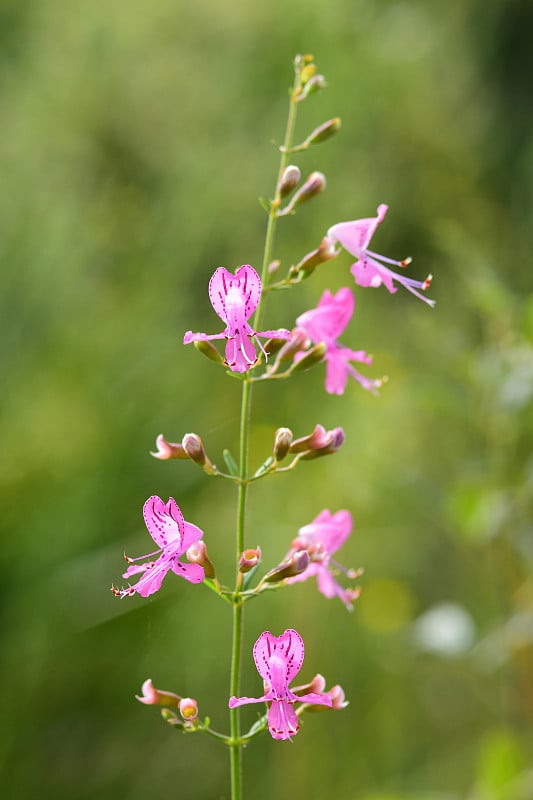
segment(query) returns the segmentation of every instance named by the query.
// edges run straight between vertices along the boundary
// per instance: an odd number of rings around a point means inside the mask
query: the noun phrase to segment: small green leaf
[[[223,450],[223,455],[225,463],[230,474],[234,477],[238,477],[239,471],[237,463],[228,449]]]

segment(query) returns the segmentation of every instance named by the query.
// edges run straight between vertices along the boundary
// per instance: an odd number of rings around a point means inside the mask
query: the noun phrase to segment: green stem
[[[252,383],[247,375],[243,381],[241,407],[239,459],[239,475],[236,530],[236,561],[237,565],[245,543],[245,516],[248,485],[248,450],[251,415]],[[288,163],[290,149],[292,142],[296,117],[297,95],[300,85],[300,67],[296,65],[294,86],[291,94],[284,143],[281,154],[275,193],[275,199],[271,202],[265,240],[261,280],[263,288],[267,286],[269,278],[268,268],[271,260],[277,216],[281,200],[279,189],[281,178]],[[239,696],[243,626],[243,601],[241,597],[238,565],[233,600],[233,625],[230,696]],[[242,800],[242,757],[244,743],[240,736],[240,708],[230,709],[230,731],[231,735],[230,754],[231,782],[231,800]],[[263,292],[254,317],[255,331],[260,329],[265,307]]]
[[[230,688],[230,696],[239,696],[243,626],[243,605],[239,595],[240,582],[238,568],[239,559],[244,547],[246,501],[248,486],[246,479],[248,468],[248,448],[251,408],[252,384],[247,380],[243,382],[242,391],[240,428],[239,471],[240,482],[238,488],[236,531],[236,562],[237,566],[236,583],[233,604],[233,631]],[[240,739],[240,723],[239,708],[230,709],[230,729],[232,743],[230,747],[231,795],[232,800],[241,800],[242,794],[242,751],[243,745]]]

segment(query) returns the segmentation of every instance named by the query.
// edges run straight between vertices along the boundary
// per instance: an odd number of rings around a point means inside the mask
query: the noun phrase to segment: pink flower
[[[304,313],[297,318],[296,323],[315,344],[324,343],[326,347],[325,361],[327,365],[326,374],[326,392],[333,394],[343,394],[349,374],[355,378],[364,388],[374,392],[382,385],[382,381],[369,379],[362,375],[351,365],[350,360],[370,364],[372,360],[363,350],[354,351],[341,345],[336,341],[338,336],[343,332],[352,316],[355,302],[353,294],[349,288],[342,288],[333,296],[329,290],[324,291],[317,307]],[[296,353],[295,360],[303,358],[303,353]]]
[[[299,728],[298,717],[293,707],[294,702],[332,706],[332,698],[326,694],[312,693],[297,695],[289,689],[289,684],[299,672],[304,658],[304,644],[300,635],[294,629],[288,629],[280,637],[275,637],[268,631],[261,634],[254,645],[253,654],[257,669],[264,682],[265,694],[259,698],[231,697],[229,701],[230,708],[250,703],[271,702],[268,712],[268,722],[270,733],[274,739],[289,739],[297,733]]]
[[[254,313],[259,303],[262,289],[259,274],[249,265],[243,265],[233,274],[221,267],[214,272],[209,284],[209,292],[211,303],[215,311],[227,326],[220,334],[208,335],[204,333],[193,333],[189,330],[184,337],[184,345],[194,341],[203,341],[226,338],[226,363],[233,372],[244,372],[254,366],[257,360],[254,339],[260,336],[269,338],[274,337],[288,339],[290,335],[289,331],[282,329],[273,331],[255,332],[247,321]]]
[[[178,706],[182,698],[175,693],[157,689],[155,688],[151,679],[148,679],[143,682],[141,690],[143,695],[135,695],[136,699],[141,703],[149,705],[174,706]]]
[[[385,266],[382,262],[405,268],[411,261],[410,257],[399,262],[377,254],[369,250],[368,246],[379,224],[383,219],[388,209],[388,205],[380,204],[377,210],[377,217],[339,223],[331,227],[328,231],[328,238],[341,245],[352,255],[359,260],[351,266],[351,270],[357,284],[364,287],[378,287],[383,283],[390,293],[398,291],[393,282],[398,281],[409,291],[432,307],[436,302],[424,296],[416,289],[427,290],[431,284],[432,276],[428,275],[424,281],[418,281],[401,275]]]
[[[355,589],[345,589],[336,581],[334,576],[336,571],[343,571],[351,578],[358,577],[359,573],[355,571],[345,569],[332,559],[332,555],[341,547],[352,531],[352,515],[346,510],[341,510],[332,515],[329,510],[325,509],[309,524],[299,529],[298,536],[293,542],[287,557],[306,548],[310,556],[310,564],[303,572],[288,579],[286,583],[290,584],[306,580],[316,574],[319,591],[328,598],[338,596],[350,611],[352,608],[352,601],[359,595],[359,591]]]
[[[146,597],[158,591],[166,574],[170,570],[192,583],[201,583],[205,578],[204,570],[199,564],[184,564],[177,559],[194,543],[202,538],[203,532],[196,526],[185,521],[181,512],[174,499],[170,498],[166,504],[157,496],[152,496],[145,502],[143,511],[145,523],[149,532],[159,549],[144,556],[133,559],[125,557],[130,565],[122,577],[128,578],[135,574],[144,573],[136,585],[121,589],[111,587],[114,594],[121,597],[130,596],[136,593]],[[155,560],[150,560],[142,564],[133,563],[143,559],[151,559],[155,556],[159,557]]]

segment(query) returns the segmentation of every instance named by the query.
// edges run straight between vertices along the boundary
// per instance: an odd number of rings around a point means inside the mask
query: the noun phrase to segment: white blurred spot
[[[470,614],[461,606],[451,603],[444,603],[430,609],[420,616],[413,625],[414,639],[421,649],[441,655],[451,657],[462,654],[471,647],[475,639],[475,624]]]

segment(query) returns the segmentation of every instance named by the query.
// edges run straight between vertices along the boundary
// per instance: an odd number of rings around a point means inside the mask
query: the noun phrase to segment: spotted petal
[[[232,329],[235,324],[239,326],[253,314],[259,303],[261,292],[261,283],[258,273],[249,265],[243,265],[233,274],[222,267],[216,270],[210,280],[209,287],[209,295],[213,308],[220,318]]]
[[[158,496],[152,496],[144,504],[143,512],[145,523],[150,534],[157,545],[163,549],[171,545],[182,552],[184,551],[180,549],[184,534],[184,518],[179,508],[173,498],[169,498],[169,502],[165,504]]]
[[[280,699],[286,696],[288,685],[300,671],[304,657],[304,644],[300,635],[293,629],[288,629],[280,637],[275,637],[269,631],[262,633],[254,645],[253,654],[255,663],[258,671],[262,678],[270,684],[274,693]]]

